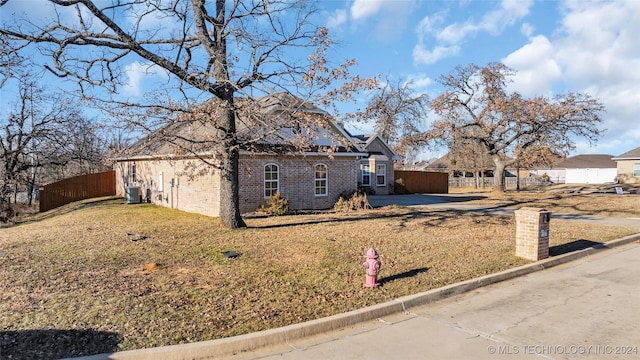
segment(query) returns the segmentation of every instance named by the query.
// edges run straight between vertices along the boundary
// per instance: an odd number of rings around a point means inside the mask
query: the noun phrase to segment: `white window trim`
[[[267,180],[265,175],[266,173],[266,168],[269,166],[275,166],[276,170],[277,178],[275,181],[276,185],[276,192],[279,192],[279,183],[280,177],[279,170],[280,166],[277,164],[273,163],[269,163],[264,165],[263,170],[263,195],[265,199],[268,199],[275,194],[276,193],[274,193],[269,196],[267,194],[267,189],[266,185],[268,181],[270,183],[274,181],[272,180]]]
[[[328,196],[328,190],[329,186],[328,179],[328,167],[326,164],[322,163],[317,163],[319,164],[315,164],[313,168],[314,172],[314,195],[317,197],[321,197]],[[318,187],[317,184],[318,180],[324,180],[325,182],[324,190],[325,190],[324,194],[318,194],[317,191]],[[315,175],[317,175],[316,167],[318,167],[319,166],[324,166],[325,176],[324,178],[319,178]]]
[[[368,162],[366,163],[361,163],[361,174],[362,186],[371,186],[371,167],[369,163]],[[365,173],[368,177],[368,181],[369,180],[366,184],[364,181],[365,177]],[[368,169],[366,172],[365,169],[365,165]]]
[[[387,164],[381,163],[383,164],[375,164],[375,183],[377,187],[383,187],[387,185]],[[378,167],[380,166],[384,166],[384,172],[385,173],[381,174],[384,178],[384,180],[383,184],[379,184],[378,181],[378,175],[379,177],[378,171]]]
[[[640,163],[633,163],[632,168],[632,173],[633,177],[640,177],[640,174],[638,175],[636,175],[636,171],[638,171],[640,173]]]

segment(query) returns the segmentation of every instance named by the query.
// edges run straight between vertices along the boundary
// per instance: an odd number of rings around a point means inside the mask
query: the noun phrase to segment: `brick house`
[[[367,153],[367,156],[361,159],[359,163],[360,172],[359,179],[359,183],[360,187],[368,189],[376,195],[387,195],[393,193],[395,181],[394,176],[394,163],[400,159],[399,155],[377,134],[368,134],[366,135],[352,135],[352,139]]]
[[[397,155],[377,137],[363,143],[350,134],[327,113],[314,105],[286,93],[278,93],[258,99],[252,112],[238,113],[238,136],[248,140],[240,150],[239,169],[239,196],[241,213],[253,212],[277,191],[288,200],[291,210],[310,210],[331,208],[341,194],[353,192],[367,180],[381,193],[388,193],[393,180],[393,162]],[[116,193],[123,197],[127,189],[138,188],[143,200],[162,206],[217,217],[220,209],[220,178],[215,166],[215,154],[210,147],[195,147],[194,143],[205,144],[216,125],[193,121],[171,124],[145,137],[129,148],[126,155],[115,159]],[[285,121],[293,113],[306,116],[321,127],[299,129],[296,121]],[[302,150],[295,134],[304,133],[306,142]],[[179,143],[184,137],[195,141],[191,144]],[[379,174],[369,171],[365,163],[374,169],[379,169]],[[253,120],[258,112],[260,121]],[[372,179],[372,174],[381,178]],[[261,139],[252,142],[253,137]]]
[[[638,147],[611,159],[616,162],[617,166],[617,174],[618,182],[622,183],[631,184],[636,184],[640,183],[640,147]]]

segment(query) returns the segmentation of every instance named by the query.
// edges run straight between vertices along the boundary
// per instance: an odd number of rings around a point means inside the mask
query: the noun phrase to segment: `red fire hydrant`
[[[372,247],[368,249],[366,256],[367,260],[363,264],[365,271],[365,287],[377,287],[381,285],[381,284],[377,282],[377,275],[381,266],[381,262],[378,260],[378,254],[375,249]]]

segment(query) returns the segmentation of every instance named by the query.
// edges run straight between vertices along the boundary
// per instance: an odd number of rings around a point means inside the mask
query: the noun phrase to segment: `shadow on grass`
[[[124,204],[124,198],[113,196],[108,197],[104,197],[78,201],[41,213],[36,213],[20,219],[11,224],[5,224],[1,227],[5,228],[17,226],[25,224],[38,222],[79,210],[112,204]]]
[[[413,269],[402,273],[379,279],[378,282],[382,285],[396,280],[408,278],[413,277],[420,274],[428,271],[430,269],[425,267],[426,268],[423,268]]]
[[[123,340],[118,333],[92,330],[77,330],[44,329],[40,330],[30,330],[0,331],[0,358],[15,359],[54,359],[93,355],[103,353],[116,352],[118,344]]]
[[[590,240],[580,239],[569,243],[553,246],[549,248],[549,256],[556,256],[561,255],[575,251],[582,250],[589,248],[594,248],[599,249],[607,247],[603,244],[605,243],[592,241]]]
[[[426,210],[412,211],[404,213],[384,213],[357,215],[345,215],[344,217],[325,219],[319,219],[286,223],[248,226],[249,228],[258,229],[283,228],[296,226],[324,224],[334,224],[384,219],[396,219],[400,221],[398,227],[404,227],[409,220],[424,219],[422,226],[430,227],[441,226],[449,221],[454,220],[462,216],[470,217],[476,221],[491,222],[499,222],[507,225],[509,216],[498,216],[486,217],[491,211],[468,211],[448,209],[430,209]],[[491,215],[506,215],[497,212]]]

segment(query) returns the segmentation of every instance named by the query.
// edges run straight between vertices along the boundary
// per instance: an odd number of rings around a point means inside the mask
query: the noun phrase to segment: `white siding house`
[[[595,184],[614,183],[617,176],[617,167],[616,162],[612,160],[613,155],[601,155],[579,155],[567,158],[554,166],[557,169],[565,169],[565,183],[570,184]]]

